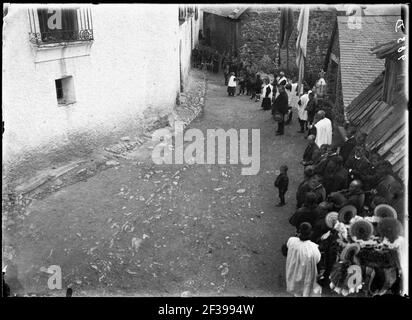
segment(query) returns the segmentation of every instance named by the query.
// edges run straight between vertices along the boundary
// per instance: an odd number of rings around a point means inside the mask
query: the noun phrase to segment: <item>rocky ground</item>
[[[188,126],[206,133],[206,129],[260,129],[260,172],[253,176],[241,176],[242,165],[155,165],[150,158],[154,146],[147,137],[125,139],[88,163],[81,163],[68,173],[46,181],[41,190],[23,198],[14,199],[14,206],[2,203],[7,214],[3,216],[3,263],[8,265],[7,280],[13,292],[22,295],[64,295],[66,287],[72,287],[76,296],[197,296],[212,295],[285,296],[284,271],[285,259],[280,252],[281,245],[294,231],[287,222],[295,207],[295,190],[302,177],[302,168],[299,163],[305,144],[296,121],[287,127],[285,136],[275,136],[275,126],[269,112],[260,111],[260,103],[253,102],[246,96],[228,97],[223,82],[223,76],[209,75],[206,97],[204,102],[201,76],[191,87],[196,94],[188,94],[182,98],[179,114],[184,121],[191,122],[205,102],[204,111]],[[290,187],[286,197],[287,205],[281,208],[274,207],[278,200],[273,185],[277,170],[283,163],[289,166]],[[53,264],[62,268],[63,290],[49,290],[47,284],[49,276],[45,270]]]

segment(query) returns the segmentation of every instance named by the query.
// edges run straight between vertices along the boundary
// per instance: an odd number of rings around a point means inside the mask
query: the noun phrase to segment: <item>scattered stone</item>
[[[245,193],[246,190],[244,189],[240,189],[236,191],[238,192],[237,193],[241,194]]]
[[[224,264],[220,265],[218,269],[221,270],[222,270],[221,273],[222,276],[226,276],[228,274],[229,270],[228,265],[227,263],[222,263]]]
[[[109,166],[115,166],[119,165],[119,162],[115,160],[110,160],[106,162],[106,165]]]
[[[189,297],[191,294],[191,292],[189,291],[185,291],[181,293],[181,297]]]
[[[137,252],[142,242],[142,239],[137,238],[133,238],[132,241],[132,248]]]
[[[124,137],[123,137],[119,140],[127,142],[130,141],[130,137],[128,136]]]
[[[87,173],[87,168],[84,168],[80,170],[76,173],[79,175],[82,175]]]

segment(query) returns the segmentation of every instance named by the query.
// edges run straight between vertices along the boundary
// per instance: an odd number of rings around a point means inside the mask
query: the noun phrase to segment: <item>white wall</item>
[[[193,13],[193,16],[189,18],[185,22],[180,25],[179,30],[179,39],[182,44],[181,56],[182,66],[182,71],[184,79],[184,83],[187,84],[188,74],[191,66],[190,63],[192,49],[198,44],[198,37],[200,22],[200,17],[196,21]],[[200,10],[199,13],[200,16]]]
[[[177,5],[154,4],[146,5],[113,5],[103,4],[91,6],[93,22],[94,41],[89,50],[89,55],[65,59],[34,63],[50,53],[39,52],[29,41],[28,34],[30,28],[26,5],[12,4],[4,20],[3,35],[3,119],[5,127],[3,151],[5,162],[18,158],[23,153],[39,149],[43,151],[67,143],[69,135],[87,133],[96,137],[110,134],[114,130],[134,126],[146,108],[151,107],[169,111],[173,108],[179,87],[179,38],[187,39],[187,34],[179,28]],[[54,80],[66,75],[73,75],[76,99],[76,104],[63,107],[57,104]],[[71,56],[88,52],[86,46],[56,51],[59,55],[72,51]],[[185,60],[185,71],[189,70]]]

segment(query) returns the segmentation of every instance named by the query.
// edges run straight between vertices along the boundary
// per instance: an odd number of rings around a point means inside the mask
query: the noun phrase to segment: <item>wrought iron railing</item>
[[[41,16],[38,9],[28,9],[29,22],[30,26],[29,38],[30,42],[37,45],[46,44],[70,42],[83,41],[94,41],[92,19],[90,8],[78,8],[73,10],[72,15],[65,25],[63,24],[61,29],[51,30],[47,28],[47,22],[43,16]]]
[[[30,42],[37,45],[41,44],[56,43],[66,42],[83,41],[89,41],[93,40],[93,29],[87,30],[74,30],[76,31],[68,30],[62,30],[50,32],[39,32],[35,33],[31,32],[30,35]]]

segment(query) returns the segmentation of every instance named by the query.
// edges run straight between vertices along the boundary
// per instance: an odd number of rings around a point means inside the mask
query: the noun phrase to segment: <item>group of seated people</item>
[[[309,223],[312,227],[310,240],[318,245],[322,257],[318,266],[319,272],[325,282],[324,286],[328,286],[331,269],[336,260],[336,253],[333,249],[333,240],[330,236],[327,242],[323,241],[322,236],[332,230],[334,225],[327,217],[328,213],[338,212],[344,224],[348,224],[355,214],[360,217],[370,217],[374,215],[374,210],[378,205],[386,204],[396,208],[397,218],[403,225],[403,185],[392,171],[392,165],[387,161],[380,158],[379,154],[368,149],[365,143],[367,135],[361,132],[356,132],[355,127],[349,127],[346,141],[338,147],[327,145],[317,146],[313,134],[307,137],[308,143],[301,162],[304,167],[304,178],[297,188],[296,199],[297,203],[296,211],[288,221],[298,230],[302,223]],[[347,212],[341,212],[348,208]]]

